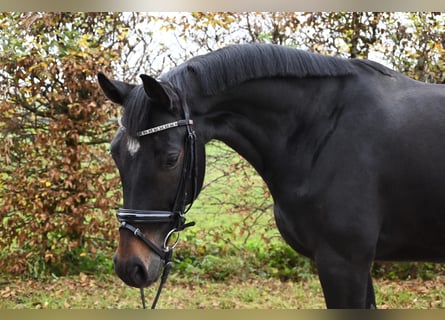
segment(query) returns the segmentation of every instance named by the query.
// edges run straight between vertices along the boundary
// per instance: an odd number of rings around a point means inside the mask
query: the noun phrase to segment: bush
[[[107,14],[29,13],[1,13],[2,28],[6,28],[0,44],[2,51],[1,57],[0,86],[6,89],[0,103],[0,140],[7,142],[1,146],[0,158],[2,166],[0,190],[0,247],[3,258],[0,262],[0,271],[15,274],[29,273],[34,276],[54,273],[71,273],[70,269],[79,269],[80,265],[68,266],[72,263],[79,263],[71,253],[83,250],[94,250],[91,234],[107,239],[111,244],[118,234],[116,220],[107,218],[120,196],[119,183],[114,164],[108,154],[108,144],[117,125],[109,121],[117,112],[99,91],[95,77],[98,71],[109,70],[113,61],[119,57],[119,50],[110,44],[104,47],[102,35],[115,36],[123,25],[118,28],[107,25],[117,17]],[[96,28],[102,28],[103,34],[89,32],[92,25]]]

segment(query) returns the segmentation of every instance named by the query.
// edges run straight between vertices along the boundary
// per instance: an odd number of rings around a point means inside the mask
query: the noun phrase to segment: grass
[[[294,282],[254,277],[242,281],[238,279],[221,282],[209,281],[195,282],[177,275],[172,275],[163,291],[158,305],[159,309],[324,309],[325,305],[320,285],[316,276],[309,277],[302,281]],[[110,275],[97,277],[82,274],[77,276],[36,280],[2,279],[0,286],[0,309],[136,309],[141,307],[140,299],[138,290],[124,285],[116,276]],[[438,278],[430,281],[413,280],[399,281],[375,280],[378,307],[384,309],[420,309],[445,308],[445,278]],[[146,290],[147,304],[150,304],[157,288],[151,287]]]

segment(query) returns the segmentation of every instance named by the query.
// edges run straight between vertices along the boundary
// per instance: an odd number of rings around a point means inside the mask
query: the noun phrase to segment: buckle
[[[179,241],[180,237],[180,231],[175,228],[168,232],[164,240],[163,247],[164,252],[168,252],[173,250],[175,248]],[[169,246],[168,247],[168,242],[172,234],[174,233],[177,232],[177,237],[173,245]]]

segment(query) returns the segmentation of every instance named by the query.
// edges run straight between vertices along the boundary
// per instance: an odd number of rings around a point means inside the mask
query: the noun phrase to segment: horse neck
[[[312,78],[310,79],[275,79],[251,81],[213,97],[202,98],[195,104],[194,112],[198,127],[198,133],[206,143],[212,139],[220,140],[227,144],[249,161],[266,181],[268,172],[277,172],[271,166],[278,165],[277,159],[289,159],[289,154],[295,159],[301,152],[304,157],[309,159],[314,150],[309,150],[310,146],[305,139],[323,139],[323,122],[328,120],[336,106],[334,97],[342,93],[343,81],[339,78]]]

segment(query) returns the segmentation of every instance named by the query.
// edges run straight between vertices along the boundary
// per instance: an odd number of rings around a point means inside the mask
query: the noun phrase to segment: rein
[[[173,251],[179,240],[180,231],[192,226],[196,223],[192,222],[186,223],[185,215],[191,207],[195,198],[197,197],[197,163],[196,136],[193,127],[193,120],[191,120],[187,106],[184,103],[183,108],[185,119],[169,123],[137,132],[138,137],[154,134],[158,132],[182,126],[186,127],[186,134],[184,144],[184,157],[182,170],[180,180],[177,188],[174,205],[171,211],[147,210],[139,210],[119,208],[117,212],[117,217],[121,224],[119,229],[125,229],[131,232],[139,239],[143,242],[164,261],[164,266],[159,286],[156,295],[152,304],[151,309],[155,309],[160,294],[169,274],[171,267],[171,262]],[[131,224],[137,224],[160,223],[173,223],[173,227],[167,234],[164,240],[162,249],[144,235],[139,229]],[[192,194],[190,203],[187,208],[187,197],[188,199],[187,186],[191,182]],[[140,288],[142,304],[143,308],[146,309],[144,289]],[[171,246],[167,245],[173,233],[177,233],[177,238]],[[121,123],[120,126],[125,129]]]

